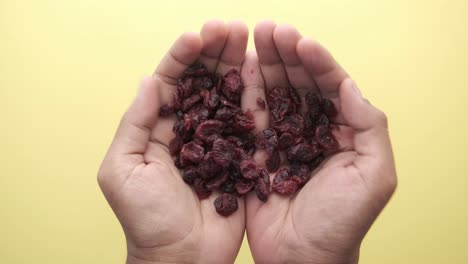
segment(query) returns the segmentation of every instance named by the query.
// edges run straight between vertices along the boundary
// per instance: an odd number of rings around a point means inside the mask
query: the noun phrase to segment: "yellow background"
[[[227,20],[236,18],[246,21],[251,31],[256,22],[264,18],[272,18],[278,22],[295,24],[304,35],[314,37],[324,44],[355,79],[368,99],[388,113],[399,178],[398,190],[390,203],[369,232],[362,246],[361,263],[468,263],[468,257],[468,157],[468,131],[466,102],[468,98],[468,7],[467,0],[399,0],[377,1],[372,0],[244,1],[130,1],[112,0],[48,1],[0,0],[0,263],[123,263],[125,256],[125,241],[118,222],[102,196],[96,182],[96,172],[122,114],[135,94],[139,79],[151,72],[176,37],[185,30],[198,31],[205,20],[215,17]],[[253,263],[245,240],[237,263]]]

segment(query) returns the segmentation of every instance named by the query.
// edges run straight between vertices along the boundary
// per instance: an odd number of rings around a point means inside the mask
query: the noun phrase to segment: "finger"
[[[275,28],[273,37],[278,53],[285,68],[287,75],[290,84],[297,89],[300,95],[304,96],[307,91],[317,91],[317,89],[314,81],[310,74],[306,70],[300,59],[296,48],[298,43],[302,38],[301,34],[291,25],[281,25]]]
[[[154,76],[161,84],[161,103],[163,104],[171,102],[177,80],[183,73],[185,69],[196,61],[200,56],[202,48],[202,41],[199,33],[187,32],[179,37],[166,54],[154,72]]]
[[[372,186],[376,186],[380,193],[388,197],[388,193],[393,192],[396,182],[394,162],[390,140],[387,127],[387,119],[385,114],[373,106],[363,98],[357,86],[351,79],[347,78],[340,86],[339,91],[341,105],[346,122],[354,129],[355,133],[353,144],[355,151],[359,154],[354,164],[361,172],[362,177]]]
[[[241,107],[243,111],[251,111],[254,117],[255,125],[255,131],[257,132],[262,130],[268,127],[268,111],[266,102],[264,86],[264,82],[261,73],[260,67],[258,63],[258,57],[254,51],[249,51],[246,55],[245,61],[242,67],[241,74],[241,78],[243,82],[244,86],[244,90],[241,97]],[[263,109],[259,104],[262,100],[265,106]]]
[[[210,72],[214,72],[216,70],[218,63],[226,42],[228,34],[228,28],[224,22],[219,20],[211,20],[204,24],[201,31],[201,37],[203,46],[199,62],[205,65]]]
[[[142,82],[141,87],[136,98],[123,117],[117,131],[109,152],[113,155],[137,154],[141,154],[145,152],[151,131],[158,118],[160,104],[157,86],[157,81],[151,77],[146,77]]]
[[[242,22],[238,21],[233,21],[228,24],[228,35],[217,68],[217,72],[224,74],[230,70],[234,68],[235,69],[240,70],[245,57],[247,47],[248,35],[248,29],[246,25]]]
[[[307,71],[311,76],[320,90],[321,93],[324,97],[333,99],[338,97],[339,86],[345,79],[349,77],[342,67],[337,63],[328,51],[317,42],[307,38],[302,38],[298,43],[296,49],[297,49],[297,53],[302,63]]]
[[[262,74],[265,80],[265,83],[267,90],[276,87],[280,87],[284,88],[289,86],[288,79],[280,56],[276,48],[273,37],[274,31],[276,27],[275,23],[271,21],[263,21],[258,24],[255,28],[254,33],[254,39]]]

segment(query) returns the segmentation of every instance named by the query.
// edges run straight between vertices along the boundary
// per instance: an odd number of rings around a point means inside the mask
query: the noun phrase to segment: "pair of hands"
[[[316,42],[302,37],[296,29],[290,26],[278,26],[269,21],[258,23],[254,33],[256,52],[246,52],[249,29],[241,22],[224,23],[219,21],[208,21],[199,33],[185,33],[175,42],[151,77],[143,80],[138,95],[124,116],[98,173],[98,180],[104,194],[119,220],[126,235],[128,252],[127,263],[233,263],[240,248],[245,229],[255,263],[358,263],[360,242],[375,219],[388,201],[396,187],[396,175],[385,115],[362,97],[356,85],[325,49]],[[272,193],[266,203],[259,201],[253,192],[239,200],[239,210],[227,218],[217,214],[212,204],[218,194],[211,195],[209,199],[199,201],[194,191],[184,182],[169,153],[167,146],[172,137],[173,118],[158,118],[159,106],[171,101],[177,78],[195,61],[203,63],[209,70],[224,73],[233,68],[239,69],[245,87],[241,100],[242,110],[253,109],[257,131],[268,127],[268,110],[259,110],[256,101],[257,97],[265,98],[265,91],[274,87],[294,86],[302,96],[312,88],[334,102],[339,113],[334,122],[338,128],[334,133],[342,149],[322,164],[308,183],[295,196],[287,197]],[[260,164],[265,160],[261,152],[254,156]]]

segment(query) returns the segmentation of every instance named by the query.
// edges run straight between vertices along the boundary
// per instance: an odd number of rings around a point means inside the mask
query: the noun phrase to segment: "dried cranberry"
[[[268,172],[263,168],[262,167],[259,171],[259,176],[256,180],[256,184],[255,188],[258,199],[264,202],[266,202],[270,193],[270,178]]]
[[[223,167],[227,167],[230,165],[236,154],[235,151],[235,146],[231,143],[228,141],[220,139],[219,139],[215,141],[214,141],[212,149],[214,161]]]
[[[310,118],[314,119],[318,118],[319,115],[321,111],[320,99],[316,94],[312,92],[308,92],[305,97],[305,99],[308,109],[308,114]]]
[[[186,112],[187,111],[193,106],[200,101],[201,101],[202,97],[201,96],[197,94],[193,94],[193,95],[186,99],[182,104],[182,111]]]
[[[274,126],[275,130],[279,133],[288,132],[292,134],[297,136],[302,134],[304,127],[304,120],[300,115],[296,114],[293,114],[288,116],[282,121]]]
[[[255,145],[257,148],[266,149],[267,153],[272,153],[278,146],[278,138],[276,133],[274,129],[268,128],[258,133],[256,138]]]
[[[180,154],[180,161],[182,166],[185,166],[191,163],[198,163],[202,161],[204,156],[204,148],[201,146],[193,142],[189,142],[182,147]]]
[[[180,152],[184,143],[180,136],[176,136],[170,141],[169,146],[169,153],[173,156]]]
[[[281,161],[279,151],[275,150],[277,151],[273,151],[271,155],[269,157],[265,162],[266,167],[268,171],[272,173],[277,171],[279,169]]]
[[[193,186],[195,191],[197,195],[200,200],[208,198],[211,195],[212,191],[208,189],[207,190],[206,183],[202,178],[196,178],[194,181]]]
[[[160,107],[159,115],[163,117],[168,116],[174,113],[174,107],[171,106],[167,104],[165,104]]]
[[[334,150],[338,149],[338,143],[331,133],[328,127],[321,125],[316,128],[315,138],[322,148],[326,149],[327,150]]]
[[[224,127],[224,123],[220,121],[216,120],[207,120],[200,124],[197,128],[195,132],[195,136],[200,139],[206,142],[209,138],[210,136],[218,134],[218,136]]]
[[[205,66],[203,64],[199,63],[195,63],[188,67],[184,72],[184,76],[195,76],[193,77],[203,76],[209,73],[209,72]]]
[[[238,114],[234,116],[234,127],[237,132],[246,132],[251,131],[256,128],[255,127],[253,116],[250,112],[247,112],[243,114]]]
[[[211,151],[204,156],[203,160],[199,163],[198,170],[198,174],[202,177],[206,179],[211,178],[218,174],[222,169],[222,166],[215,162],[212,155],[213,154]]]
[[[230,179],[231,180],[226,181],[221,187],[222,188],[220,188],[222,192],[229,193],[234,193],[236,191],[235,188],[235,183],[234,181]]]
[[[297,183],[300,185],[303,183],[307,182],[310,177],[310,174],[309,165],[305,164],[297,163],[292,163],[290,166],[290,174],[299,178],[300,180],[301,181]]]
[[[258,177],[258,173],[256,164],[254,160],[252,159],[248,159],[246,160],[242,160],[240,163],[240,169],[242,174],[244,178],[249,179],[254,179]]]
[[[189,97],[193,92],[193,78],[185,78],[187,79],[180,80],[177,85],[177,90],[178,88],[177,94],[178,94],[182,97],[178,99],[184,99]]]
[[[227,171],[223,171],[223,172],[219,174],[215,177],[209,180],[206,184],[207,189],[212,190],[214,190],[218,188],[229,179],[229,172]]]
[[[235,185],[235,187],[238,193],[242,195],[246,194],[247,193],[253,188],[254,184],[255,183],[251,180],[245,179],[240,179]]]
[[[193,166],[188,166],[190,167],[185,168],[183,178],[184,181],[189,184],[193,184],[194,181],[198,176],[197,168]]]
[[[294,137],[291,133],[287,132],[283,132],[285,133],[282,133],[278,140],[278,146],[280,150],[283,150],[288,148],[292,146],[294,143],[295,142]]]
[[[290,174],[289,170],[286,168],[281,168],[277,173],[273,181],[272,187],[273,191],[283,195],[289,195],[295,193],[298,187],[298,185],[296,181],[292,180],[292,176]]]
[[[223,194],[216,198],[214,202],[215,210],[216,208],[217,213],[223,216],[228,216],[235,212],[238,208],[238,203],[237,199],[234,195],[227,193],[223,193]]]
[[[209,119],[210,113],[209,109],[208,109],[202,104],[198,104],[194,106],[188,111],[188,115],[191,120],[192,125],[193,129],[197,129],[199,124],[203,123],[204,122]]]
[[[322,109],[325,114],[329,117],[331,118],[336,116],[337,115],[337,111],[333,102],[329,99],[323,99],[322,104]]]
[[[304,142],[294,146],[288,151],[287,156],[289,161],[296,161],[304,163],[310,162],[321,153],[321,151],[318,147],[317,145],[309,144],[305,142]]]

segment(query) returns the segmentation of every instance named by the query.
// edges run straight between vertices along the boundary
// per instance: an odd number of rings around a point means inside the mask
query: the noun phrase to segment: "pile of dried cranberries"
[[[309,179],[311,170],[317,167],[324,160],[324,154],[337,149],[338,145],[330,130],[329,118],[334,117],[337,112],[332,102],[310,92],[304,97],[308,111],[302,115],[298,111],[302,102],[295,89],[291,87],[287,91],[277,88],[270,90],[267,95],[267,102],[270,112],[270,127],[256,134],[252,133],[255,128],[252,112],[243,112],[240,107],[240,99],[243,87],[240,75],[234,68],[223,76],[209,72],[202,64],[198,63],[188,67],[178,82],[172,104],[163,105],[160,110],[160,116],[176,115],[177,120],[173,128],[175,136],[169,146],[170,153],[174,158],[176,167],[183,170],[183,181],[192,186],[200,199],[208,198],[215,189],[223,193],[214,202],[215,209],[220,215],[227,216],[236,211],[238,207],[237,196],[242,196],[253,190],[261,201],[266,201],[270,193],[270,189],[282,195],[291,195]],[[265,163],[266,168],[258,167],[253,158],[256,149],[265,149],[269,156]],[[266,108],[265,101],[257,97],[257,105],[262,109]],[[288,161],[281,163],[280,151],[284,151]],[[271,187],[269,173],[277,172]],[[280,168],[283,163],[288,165]]]

